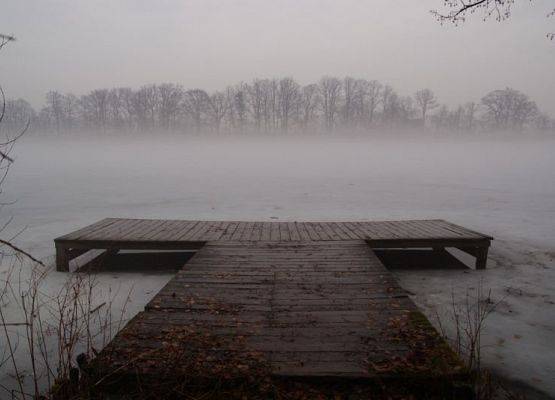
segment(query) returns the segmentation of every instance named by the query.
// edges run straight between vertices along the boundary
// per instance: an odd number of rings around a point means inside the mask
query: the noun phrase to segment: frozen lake
[[[452,291],[459,296],[483,282],[484,288],[491,288],[494,299],[502,303],[487,323],[485,356],[487,365],[506,377],[520,380],[555,396],[555,323],[553,317],[555,313],[555,140],[477,140],[466,142],[453,139],[399,140],[352,138],[222,138],[217,140],[179,139],[160,136],[157,140],[115,138],[108,140],[26,139],[17,144],[13,154],[16,160],[4,187],[3,201],[15,201],[2,210],[2,218],[14,217],[9,229],[13,233],[27,227],[15,241],[39,257],[53,257],[55,237],[105,217],[260,220],[336,220],[441,218],[495,236],[487,271],[396,271],[402,286],[413,292],[415,300],[430,317],[448,311]],[[101,284],[134,289],[129,314],[137,312],[171,276],[170,274],[101,273]],[[63,274],[53,273],[53,286]]]

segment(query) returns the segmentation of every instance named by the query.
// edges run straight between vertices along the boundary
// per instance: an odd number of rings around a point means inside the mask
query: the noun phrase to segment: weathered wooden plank
[[[353,235],[355,235],[357,238],[362,240],[367,238],[367,234],[359,228],[357,224],[354,222],[344,222],[340,224],[351,231]]]
[[[260,241],[261,239],[263,225],[262,222],[255,222],[254,225],[250,240],[253,241]]]
[[[201,221],[192,228],[186,235],[187,240],[194,241],[205,241],[205,235],[208,230],[212,227],[212,223],[208,221]]]
[[[171,238],[172,236],[182,224],[181,221],[175,220],[167,220],[162,226],[145,236],[144,240],[161,241],[167,238]]]
[[[263,241],[267,241],[271,240],[272,235],[271,234],[271,230],[272,224],[269,222],[262,222],[262,231],[260,240]]]
[[[145,220],[135,219],[131,220],[127,223],[124,221],[118,224],[113,226],[111,230],[105,231],[100,233],[96,233],[93,235],[93,239],[105,239],[117,241],[122,241],[127,240],[128,237],[135,232],[143,232],[145,227],[155,222],[157,220]]]
[[[238,222],[237,228],[235,230],[233,234],[230,238],[230,240],[234,241],[238,241],[240,240],[244,230],[245,230],[247,222]]]
[[[279,222],[278,224],[280,235],[280,241],[291,241],[291,235],[289,231],[289,226],[287,222]]]
[[[367,222],[353,222],[352,224],[357,227],[359,231],[361,231],[364,237],[377,238],[384,238],[384,232],[380,225],[376,224],[371,224]],[[391,237],[391,234],[385,234],[386,237]]]
[[[183,221],[180,225],[176,230],[173,237],[165,240],[173,240],[180,241],[187,240],[185,239],[189,232],[191,232],[199,223],[199,221]]]
[[[141,220],[134,219],[124,220],[119,220],[115,223],[94,231],[89,234],[83,235],[77,240],[85,240],[106,239],[104,238],[113,239],[121,239],[127,231],[131,229],[135,226],[141,223]]]
[[[308,242],[312,240],[311,239],[307,230],[304,223],[302,222],[295,222],[296,227],[299,234],[300,240],[304,242]]]
[[[211,223],[209,229],[208,229],[205,234],[207,236],[203,237],[202,236],[202,240],[210,241],[214,241],[219,239],[225,231],[226,225],[227,227],[227,222],[223,221],[218,221]]]
[[[121,240],[136,241],[142,241],[146,239],[150,235],[153,233],[157,233],[159,229],[162,229],[166,221],[162,220],[150,220],[140,224],[126,234]]]
[[[488,236],[454,224],[443,220],[432,220],[428,221],[422,221],[428,224],[432,224],[440,227],[445,231],[449,231],[461,236],[462,237],[479,238],[483,238],[490,239],[492,238]]]
[[[231,240],[231,238],[234,234],[239,224],[235,221],[228,222],[228,223],[225,229],[225,230],[218,240],[222,241],[226,241]]]
[[[375,223],[368,223],[369,227],[370,227],[374,228],[380,232],[381,237],[390,237],[396,239],[404,238],[403,237],[404,235],[396,230],[394,225],[393,227],[388,221],[380,221]]]
[[[301,237],[297,227],[297,223],[295,222],[289,222],[287,223],[290,235],[290,239],[293,241],[300,241],[301,239]]]
[[[426,238],[428,239],[437,236],[437,231],[435,231],[426,226],[420,224],[419,221],[408,221],[402,226],[410,227],[411,230],[405,234],[406,237],[413,238]]]
[[[54,240],[70,240],[77,239],[82,236],[89,234],[95,231],[118,222],[118,219],[112,218],[106,218],[92,224],[57,238]]]
[[[270,241],[279,241],[280,239],[280,237],[279,224],[275,223],[270,223]]]
[[[310,240],[314,241],[318,241],[322,240],[322,239],[317,232],[314,225],[316,225],[314,223],[310,222],[304,222],[304,226],[310,238]]]
[[[246,224],[245,228],[242,233],[240,240],[243,241],[251,241],[252,239],[255,223],[256,222],[246,222]]]
[[[401,228],[402,230],[405,226],[411,229],[405,236],[409,238],[413,237],[418,238],[419,236],[423,238],[435,238],[439,237],[450,238],[457,238],[461,236],[455,235],[451,232],[446,230],[441,227],[434,224],[429,225],[427,224],[422,224],[421,221],[406,221],[406,223],[402,222]]]
[[[340,223],[334,222],[328,222],[330,223],[326,223],[327,227],[332,231],[334,238],[334,240],[356,240],[361,238],[359,238],[353,234]]]

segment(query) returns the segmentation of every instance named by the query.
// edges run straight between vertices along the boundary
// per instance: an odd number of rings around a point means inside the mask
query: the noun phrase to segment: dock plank
[[[111,218],[106,218],[67,234],[59,238],[60,239],[68,240],[77,239],[91,233],[95,231],[106,227],[107,226],[117,223],[119,219]]]

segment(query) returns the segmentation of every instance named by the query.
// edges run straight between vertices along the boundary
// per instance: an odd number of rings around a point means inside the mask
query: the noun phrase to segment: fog
[[[209,219],[269,219],[292,220],[444,218],[500,236],[506,235],[509,227],[513,238],[524,238],[539,244],[554,246],[552,200],[555,194],[554,139],[526,140],[489,138],[468,140],[414,135],[400,139],[390,132],[390,138],[338,137],[256,137],[180,138],[156,134],[156,139],[118,138],[100,139],[30,138],[17,144],[14,154],[16,161],[11,170],[4,189],[6,200],[17,202],[9,210],[18,226],[27,225],[35,236],[46,222],[50,231],[64,231],[107,216]]]

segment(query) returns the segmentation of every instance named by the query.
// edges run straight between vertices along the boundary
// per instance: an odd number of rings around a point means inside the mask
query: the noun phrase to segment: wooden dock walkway
[[[118,335],[97,359],[101,376],[109,376],[115,382],[133,382],[139,370],[141,382],[159,382],[163,380],[209,380],[238,379],[267,374],[271,376],[318,379],[347,379],[382,381],[396,377],[417,379],[451,381],[462,375],[461,363],[363,240],[321,242],[212,242],[203,247]]]
[[[477,267],[484,267],[491,237],[440,220],[379,222],[223,222],[114,219],[106,219],[56,240],[58,269],[67,270],[69,260],[91,249],[197,249],[196,253],[157,295],[116,336],[94,361],[94,370],[109,390],[140,384],[142,390],[149,385],[176,385],[218,382],[265,379],[269,377],[333,381],[348,380],[383,383],[392,380],[428,385],[432,382],[452,383],[466,375],[459,360],[376,256],[372,248],[429,247],[433,248],[456,247],[478,257]]]

